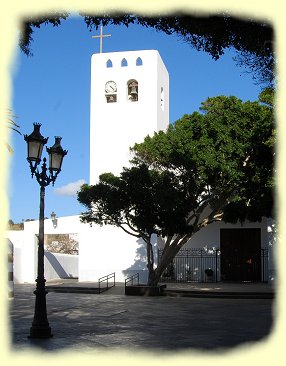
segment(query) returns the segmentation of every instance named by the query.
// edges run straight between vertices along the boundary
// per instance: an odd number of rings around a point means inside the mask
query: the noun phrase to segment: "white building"
[[[158,51],[152,50],[139,51],[120,52],[93,54],[91,63],[90,141],[90,184],[95,184],[100,174],[104,172],[120,173],[123,166],[127,166],[131,157],[129,149],[136,142],[141,142],[147,134],[152,135],[156,131],[165,130],[169,123],[169,75]],[[210,267],[216,271],[216,280],[267,280],[273,277],[273,261],[265,263],[261,260],[261,249],[268,250],[269,244],[270,227],[266,219],[259,223],[246,223],[242,226],[220,223],[215,223],[197,233],[184,247],[202,249],[200,254],[210,255],[200,264],[195,257],[193,262],[186,261],[185,256],[180,262],[176,262],[176,279],[188,279],[184,277],[192,265],[192,280],[204,280],[201,270]],[[50,220],[45,220],[45,234],[70,233],[78,235],[79,244],[78,281],[97,281],[99,277],[115,272],[117,281],[123,281],[128,275],[139,272],[141,282],[147,281],[147,273],[145,255],[145,248],[142,243],[118,228],[108,226],[102,227],[80,223],[79,216],[58,218],[56,227]],[[14,245],[14,258],[16,269],[14,276],[17,282],[34,282],[36,275],[36,256],[38,221],[24,223],[24,232],[17,234],[8,231],[7,236]],[[61,271],[50,272],[49,276],[60,276]],[[66,275],[76,273],[75,269],[65,270]],[[68,264],[61,262],[62,268]],[[245,273],[241,274],[243,268]]]

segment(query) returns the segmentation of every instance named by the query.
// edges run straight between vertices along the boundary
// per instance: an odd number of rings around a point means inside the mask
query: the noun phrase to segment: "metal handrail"
[[[106,281],[107,283],[107,287],[104,289],[107,290],[109,288],[111,288],[115,286],[115,272],[113,272],[98,279],[99,293],[101,292],[101,285],[100,285],[101,283]],[[109,282],[108,280],[110,279],[113,278],[113,285],[109,287]]]
[[[139,285],[139,273],[135,273],[137,274],[132,275],[129,277],[125,279],[125,288],[127,285],[127,283],[132,282],[131,285],[135,284],[133,282],[133,280],[137,279],[137,285]]]

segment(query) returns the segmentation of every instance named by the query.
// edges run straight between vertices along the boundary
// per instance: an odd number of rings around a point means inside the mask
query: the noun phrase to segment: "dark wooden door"
[[[249,281],[253,282],[257,281],[261,281],[261,230],[257,228],[243,229],[221,229],[220,232],[221,266],[221,279],[225,281]]]

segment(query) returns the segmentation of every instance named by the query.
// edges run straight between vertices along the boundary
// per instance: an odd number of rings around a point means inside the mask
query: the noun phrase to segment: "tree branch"
[[[137,233],[139,234],[136,234],[126,229],[122,224],[116,223],[114,224],[119,227],[125,232],[130,235],[135,236],[133,237],[140,238],[141,236],[139,232]]]

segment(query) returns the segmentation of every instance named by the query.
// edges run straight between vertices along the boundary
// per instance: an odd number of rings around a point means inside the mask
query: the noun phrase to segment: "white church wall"
[[[44,222],[44,228],[45,234],[66,234],[75,233],[75,234],[79,232],[81,225],[79,217],[79,215],[75,215],[73,216],[69,216],[57,218],[55,226],[52,220],[53,219],[45,219]],[[38,220],[36,226],[37,228],[38,226]],[[30,222],[26,223],[30,225]]]
[[[157,126],[158,130],[166,130],[169,124],[169,75],[167,70],[161,58],[159,52],[157,56],[158,67],[157,65],[158,78],[159,82],[157,88],[157,100],[160,100],[160,106],[157,110]]]
[[[269,240],[267,230],[267,220],[264,218],[261,223],[257,222],[245,222],[242,224],[239,223],[235,224],[220,222],[213,223],[202,229],[199,232],[195,233],[193,237],[185,244],[184,248],[201,248],[206,247],[210,248],[215,247],[218,249],[220,248],[220,229],[241,228],[257,228],[261,229],[261,248],[268,248]]]
[[[146,265],[146,253],[145,249],[140,241],[133,237],[125,233],[119,228],[107,226],[103,227],[95,226],[91,228],[87,224],[85,229],[81,231],[80,236],[79,275],[79,281],[96,281],[101,277],[111,273],[115,272],[116,281],[123,282],[125,278],[135,273],[140,273],[140,280],[146,280],[147,276]]]

